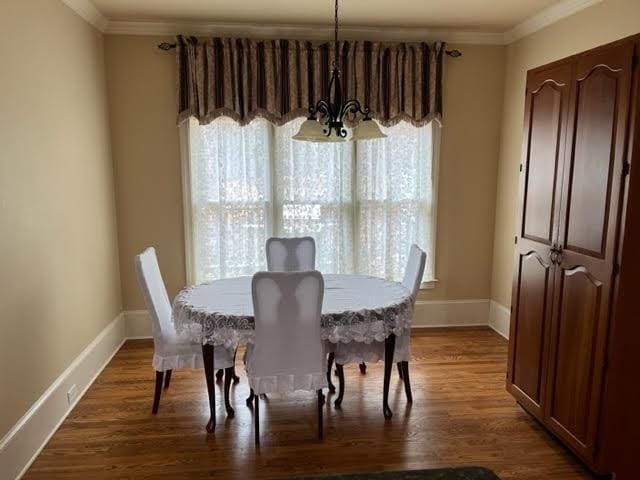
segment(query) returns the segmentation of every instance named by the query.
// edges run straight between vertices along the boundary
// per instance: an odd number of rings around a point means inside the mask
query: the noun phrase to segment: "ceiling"
[[[449,28],[463,30],[494,32],[504,32],[543,10],[561,2],[561,0],[340,0],[340,24],[351,26],[418,27]],[[333,22],[333,0],[129,0],[91,0],[96,8],[110,21],[218,22],[264,24],[328,25]]]

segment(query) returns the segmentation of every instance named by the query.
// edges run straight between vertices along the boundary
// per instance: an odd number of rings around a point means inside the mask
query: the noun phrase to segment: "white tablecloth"
[[[322,339],[334,343],[365,342],[382,341],[392,333],[401,334],[411,325],[412,303],[410,293],[402,284],[373,277],[358,275],[324,275],[325,287],[322,315]],[[173,319],[178,333],[188,336],[191,341],[203,344],[223,345],[234,349],[240,342],[252,342],[254,328],[251,289],[251,277],[238,277],[185,288],[176,297],[173,304]]]

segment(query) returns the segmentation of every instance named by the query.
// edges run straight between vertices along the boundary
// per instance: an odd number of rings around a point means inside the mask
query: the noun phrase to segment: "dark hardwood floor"
[[[25,475],[24,479],[207,478],[280,478],[294,475],[411,469],[471,465],[489,467],[504,480],[572,480],[591,478],[578,462],[515,403],[505,390],[507,342],[489,329],[430,330],[412,338],[411,376],[414,404],[408,408],[395,368],[392,379],[390,403],[395,415],[387,422],[382,415],[382,363],[370,365],[366,375],[361,375],[356,364],[345,367],[346,393],[341,410],[336,410],[329,395],[325,408],[325,441],[317,441],[315,395],[311,393],[261,401],[261,446],[256,448],[253,442],[252,411],[244,403],[249,391],[242,367],[241,382],[231,390],[237,417],[226,420],[220,382],[217,386],[217,428],[214,434],[205,433],[208,408],[203,371],[175,371],[168,391],[163,392],[158,416],[150,415],[155,376],[151,367],[152,341],[128,341],[95,382]]]

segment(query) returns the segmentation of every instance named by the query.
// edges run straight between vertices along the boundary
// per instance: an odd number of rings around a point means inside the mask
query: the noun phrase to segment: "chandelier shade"
[[[386,138],[387,136],[380,128],[380,126],[374,120],[370,119],[366,119],[362,121],[355,127],[353,135],[351,139],[354,141],[370,140],[375,139]]]
[[[314,118],[312,118],[304,121],[301,125],[299,130],[295,136],[291,137],[295,140],[306,141],[323,141],[325,137],[322,125]]]

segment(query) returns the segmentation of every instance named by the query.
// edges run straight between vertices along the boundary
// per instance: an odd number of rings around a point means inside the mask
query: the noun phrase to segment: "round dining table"
[[[413,306],[413,302],[410,291],[400,283],[369,276],[346,274],[324,274],[324,293],[321,320],[321,340],[332,344],[355,342],[385,342],[385,357],[383,399],[383,412],[386,419],[391,418],[392,414],[388,404],[389,385],[395,347],[395,337],[410,328]],[[251,276],[222,279],[184,288],[175,298],[173,304],[173,319],[177,333],[191,341],[202,345],[204,367],[210,410],[210,419],[207,425],[207,431],[212,432],[216,424],[215,414],[214,351],[215,346],[236,349],[240,343],[253,343],[254,327]],[[228,415],[234,416],[227,397],[226,404]]]

